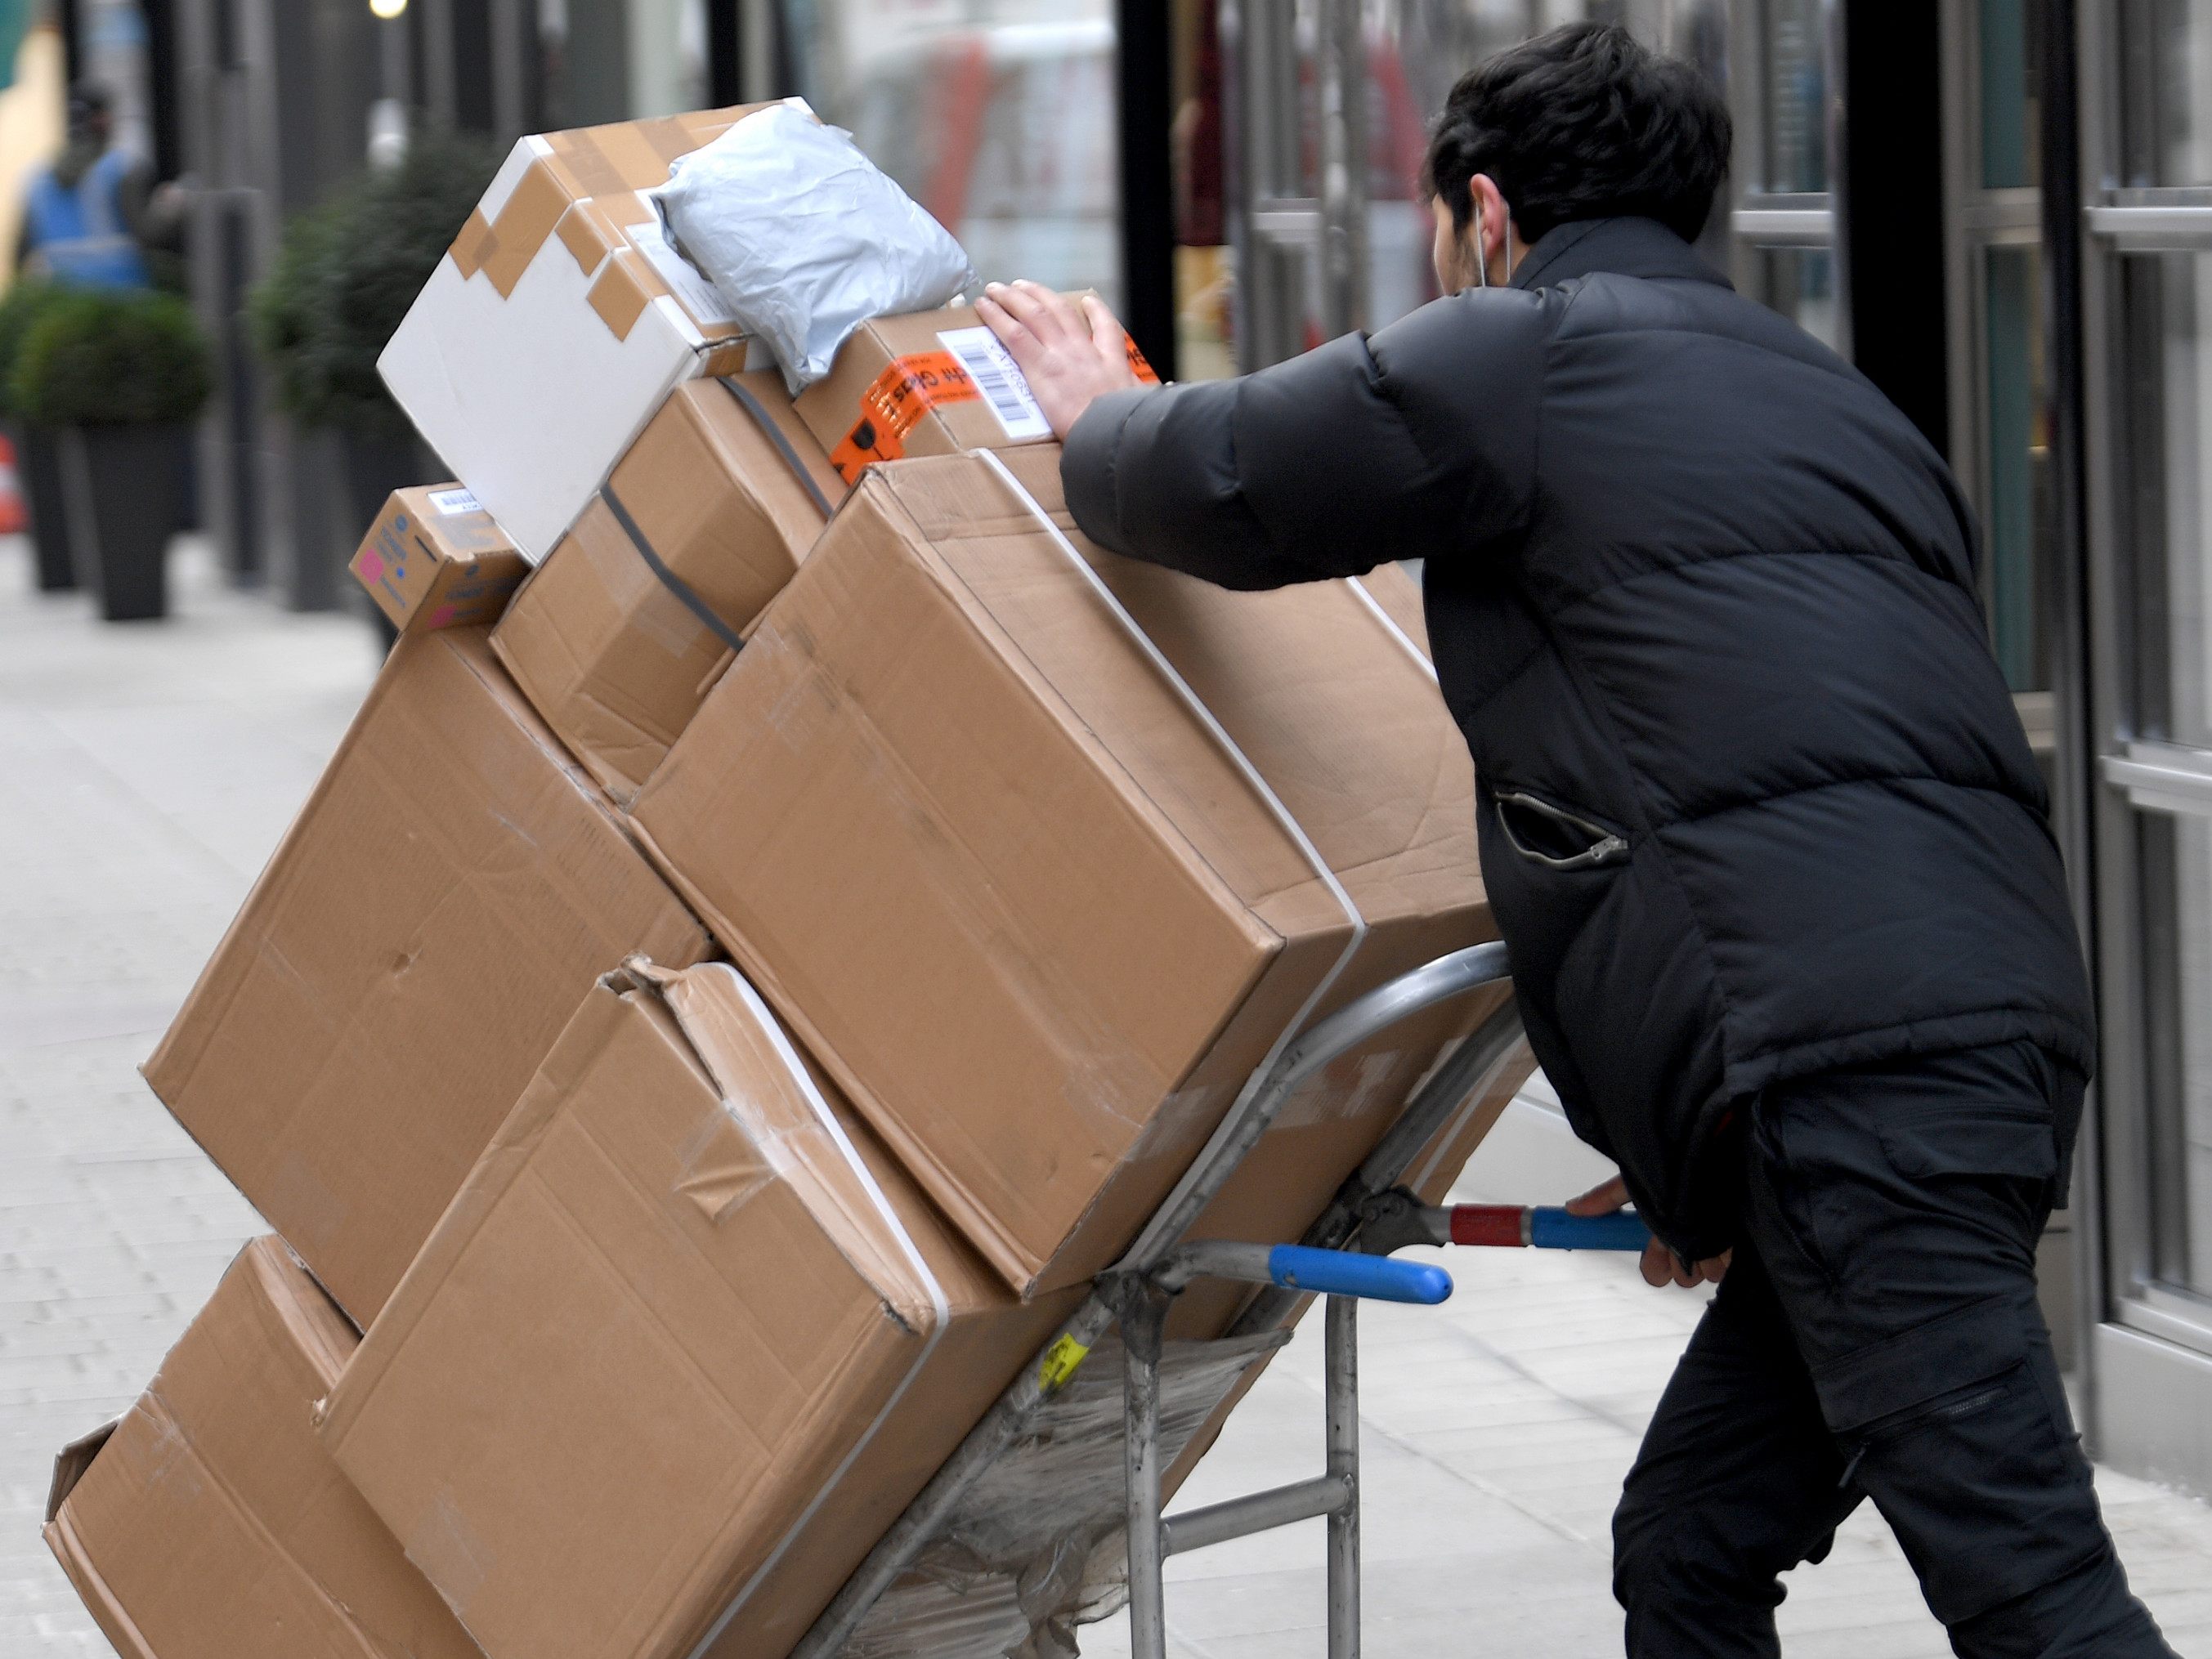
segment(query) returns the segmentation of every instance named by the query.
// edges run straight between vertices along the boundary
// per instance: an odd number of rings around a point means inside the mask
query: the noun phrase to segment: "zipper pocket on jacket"
[[[1522,791],[1493,791],[1501,830],[1514,850],[1526,859],[1553,869],[1571,870],[1598,867],[1626,858],[1630,851],[1626,839],[1602,826]],[[1516,832],[1510,808],[1527,811],[1543,820],[1551,850],[1531,844],[1529,824]]]

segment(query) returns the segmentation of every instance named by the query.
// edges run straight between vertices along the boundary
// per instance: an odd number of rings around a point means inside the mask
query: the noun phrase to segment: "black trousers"
[[[1615,1592],[1625,1608],[1631,1659],[1733,1659],[1778,1656],[1778,1572],[1826,1555],[1837,1525],[1868,1497],[1888,1522],[1962,1659],[2131,1659],[2172,1653],[2127,1583],[2099,1510],[2034,1293],[2034,1246],[2063,1188],[2080,1112],[2083,1080],[2029,1044],[2016,1044],[1821,1075],[1769,1089],[1753,1103],[1744,1150],[1744,1230],[1731,1267],[1670,1382],[1626,1485],[1615,1522]]]

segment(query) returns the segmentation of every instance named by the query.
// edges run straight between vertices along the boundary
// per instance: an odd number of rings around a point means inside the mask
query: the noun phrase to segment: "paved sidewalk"
[[[0,538],[0,1659],[108,1652],[38,1539],[53,1450],[126,1407],[258,1219],[168,1119],[134,1074],[333,747],[374,667],[367,626],[347,617],[298,617],[224,588],[196,548],[180,558],[178,618],[162,626],[99,627],[82,598],[34,598],[21,543]],[[1692,1296],[1650,1291],[1616,1259],[1466,1251],[1450,1256],[1458,1294],[1441,1310],[1375,1308],[1363,1314],[1368,1652],[1379,1657],[1498,1650],[1580,1656],[1618,1652],[1618,1625],[1607,1588],[1606,1520],[1642,1426],[1698,1310]],[[1187,1659],[1293,1659],[1322,1654],[1321,1526],[1316,1523],[1176,1560],[1169,1599],[1175,1651]],[[1791,1659],[1893,1659],[1948,1652],[1886,1530],[1870,1511],[1853,1519],[1829,1563],[1798,1575],[1782,1618]],[[2212,1511],[2140,1483],[2107,1475],[2104,1496],[2134,1576],[2184,1652],[2212,1654]],[[1193,1504],[1317,1471],[1322,1450],[1318,1327],[1270,1370],[1183,1498]],[[1527,1199],[1534,1169],[1559,1169],[1540,1109],[1530,1104],[1469,1170],[1468,1196]],[[1086,1632],[1086,1656],[1127,1652],[1118,1620]]]
[[[376,658],[367,623],[345,617],[288,617],[262,599],[228,592],[198,549],[179,547],[175,618],[162,624],[99,625],[83,596],[36,596],[21,538],[0,537],[0,1656],[110,1653],[37,1535],[54,1450],[126,1407],[258,1219],[161,1109],[136,1073],[320,769],[373,674]]]

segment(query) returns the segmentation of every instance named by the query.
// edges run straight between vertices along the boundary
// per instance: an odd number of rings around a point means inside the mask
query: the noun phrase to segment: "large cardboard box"
[[[726,963],[669,975],[637,964],[589,995],[333,1392],[321,1431],[325,1443],[493,1659],[780,1659],[1078,1297],[1020,1305],[936,1212]]]
[[[453,629],[401,641],[305,806],[144,1070],[155,1092],[359,1323],[371,1321],[598,974],[635,950],[676,964],[701,959],[710,946],[698,923],[646,861],[613,805],[563,750],[492,659],[483,629]]]
[[[615,799],[626,805],[684,728],[758,613],[791,577],[846,489],[793,410],[779,374],[763,372],[689,382],[671,395],[574,526],[514,600],[491,639],[495,651],[550,726]]]
[[[672,387],[686,379],[744,368],[747,347],[720,295],[668,242],[657,212],[641,193],[666,181],[672,161],[712,141],[750,109],[732,107],[526,137],[519,142],[378,360],[384,382],[423,435],[532,562],[544,558]]]
[[[350,562],[350,571],[394,626],[404,634],[496,622],[530,567],[471,493],[456,483],[401,489],[391,496]]]
[[[872,463],[1048,441],[1053,432],[1020,370],[971,307],[952,307],[936,311],[878,318],[866,323],[841,347],[830,375],[799,394],[797,410],[846,481],[856,483],[863,469]]]
[[[478,1659],[478,1650],[316,1438],[312,1418],[359,1341],[353,1328],[278,1243],[264,1238],[247,1245],[135,1407],[120,1422],[63,1452],[44,1535],[91,1613],[124,1659]]]
[[[1379,981],[1493,933],[1474,854],[1471,765],[1416,642],[1369,592],[1341,581],[1238,595],[1080,544],[1059,501],[1056,449],[1006,451],[1026,491],[1011,489],[988,455],[913,461],[872,468],[633,806],[633,819],[694,906],[939,1203],[1024,1294],[1085,1279],[1119,1255],[1283,1035]],[[1406,1090],[1469,1018],[1446,1007],[1341,1061],[1285,1109],[1278,1156],[1257,1160],[1221,1202],[1240,1229],[1312,1213],[1268,1182],[1289,1180],[1319,1202],[1395,1116]]]

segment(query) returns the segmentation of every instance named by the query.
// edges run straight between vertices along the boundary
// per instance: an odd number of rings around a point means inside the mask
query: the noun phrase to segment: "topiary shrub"
[[[28,326],[9,383],[10,404],[29,422],[52,427],[179,424],[191,421],[206,401],[211,380],[207,344],[188,304],[172,295],[144,291],[88,290],[62,292],[42,307]]]
[[[289,222],[270,273],[249,293],[247,312],[249,331],[256,352],[272,372],[278,404],[307,424],[322,392],[316,365],[319,319],[326,309],[326,272],[334,227],[334,210],[329,205],[298,215]]]
[[[63,290],[54,284],[40,279],[19,277],[0,300],[0,416],[15,417],[21,414],[14,403],[12,383],[15,368],[31,328]]]
[[[407,439],[412,426],[391,400],[376,370],[376,359],[489,185],[501,159],[500,151],[476,140],[434,131],[418,135],[398,166],[363,174],[327,204],[290,222],[278,258],[249,303],[256,348],[274,372],[279,402],[302,425],[334,428],[369,441]]]

